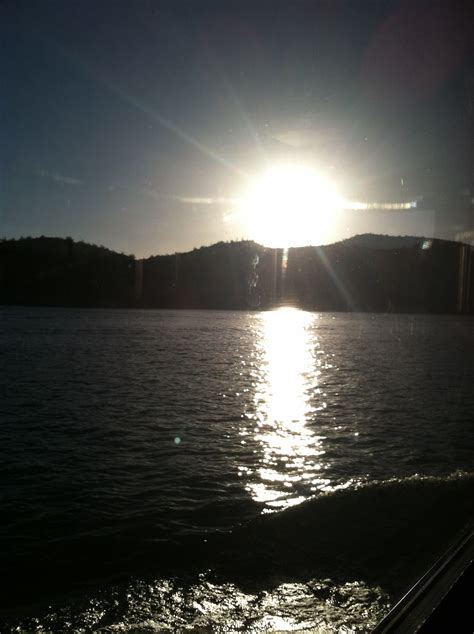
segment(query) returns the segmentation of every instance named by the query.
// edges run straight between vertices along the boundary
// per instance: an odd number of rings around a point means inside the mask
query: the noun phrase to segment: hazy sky
[[[309,164],[330,177],[344,196],[357,201],[399,201],[424,196],[418,211],[350,211],[340,216],[329,238],[337,239],[361,232],[444,235],[469,229],[466,212],[469,138],[465,80],[472,71],[474,34],[471,2],[372,1],[215,1],[41,1],[3,0],[0,10],[1,77],[0,232],[1,236],[42,235],[71,236],[141,256],[187,250],[199,245],[249,236],[234,212],[235,201],[251,179],[268,166],[282,161]],[[437,201],[454,197],[457,202],[440,206]]]

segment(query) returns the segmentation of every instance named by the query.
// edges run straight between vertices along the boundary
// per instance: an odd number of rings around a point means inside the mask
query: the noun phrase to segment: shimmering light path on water
[[[324,437],[318,436],[310,424],[316,413],[326,407],[325,396],[322,389],[318,387],[322,367],[327,367],[327,361],[321,361],[322,352],[317,336],[310,330],[318,316],[289,308],[284,308],[276,311],[261,313],[253,324],[255,347],[250,365],[252,369],[254,395],[253,402],[249,402],[245,412],[246,425],[242,426],[241,435],[245,438],[240,443],[246,443],[245,437],[251,433],[260,445],[258,464],[255,469],[240,467],[240,471],[247,476],[257,472],[261,482],[254,481],[246,486],[256,501],[266,503],[271,509],[304,502],[305,496],[298,494],[297,483],[305,480],[311,491],[327,483],[321,476]]]

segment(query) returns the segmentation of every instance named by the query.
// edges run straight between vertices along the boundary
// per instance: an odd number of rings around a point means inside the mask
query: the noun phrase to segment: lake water
[[[367,631],[472,515],[473,480],[474,340],[472,318],[459,316],[320,314],[287,309],[267,312],[158,311],[21,308],[0,309],[1,394],[0,466],[2,569],[9,582],[2,611],[4,628],[90,631],[255,630]]]

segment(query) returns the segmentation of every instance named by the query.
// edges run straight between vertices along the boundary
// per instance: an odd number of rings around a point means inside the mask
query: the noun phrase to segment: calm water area
[[[210,631],[366,631],[380,618],[418,569],[390,576],[395,567],[418,558],[420,570],[472,513],[474,440],[474,320],[466,316],[312,313],[287,308],[265,312],[161,311],[29,308],[0,308],[1,399],[0,404],[0,537],[3,575],[10,582],[2,601],[2,630],[149,631],[189,630]],[[432,517],[444,517],[433,529]]]

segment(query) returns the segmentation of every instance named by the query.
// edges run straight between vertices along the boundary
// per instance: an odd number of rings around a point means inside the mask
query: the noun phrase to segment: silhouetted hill
[[[472,247],[458,243],[424,238],[364,235],[323,247],[306,247],[284,250],[265,248],[251,241],[221,243],[180,254],[150,257],[142,260],[68,238],[31,238],[0,241],[0,304],[119,307],[244,309],[249,308],[268,308],[276,305],[289,304],[316,310],[419,312],[449,313],[473,311],[473,285],[474,279]]]
[[[66,239],[43,237],[39,238],[24,238],[17,240],[5,240],[0,243],[0,304],[85,306],[127,306],[133,304],[135,275],[135,263],[133,257],[116,253],[106,248]]]
[[[352,237],[341,242],[344,246],[356,246],[375,249],[390,249],[416,247],[417,246],[421,248],[425,245],[425,249],[428,245],[429,241],[424,238],[409,236],[399,236],[368,234],[361,234]]]

